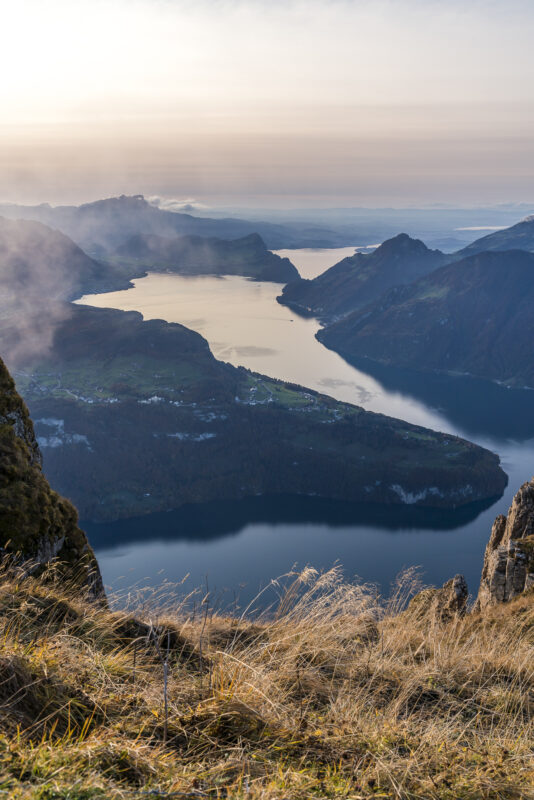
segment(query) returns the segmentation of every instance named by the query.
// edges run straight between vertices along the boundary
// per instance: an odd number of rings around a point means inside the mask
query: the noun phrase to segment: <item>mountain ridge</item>
[[[96,284],[104,284],[109,277],[107,268],[90,257],[65,234],[43,223],[31,220],[12,220],[0,216],[0,275],[3,282],[4,293],[10,289],[15,293],[33,293],[42,298],[47,297],[52,300],[73,298]]]
[[[141,195],[119,195],[121,196],[101,199],[79,205],[52,206],[48,204],[25,206],[9,204],[0,204],[0,214],[13,219],[23,218],[42,222],[60,230],[71,238],[90,255],[98,259],[104,259],[131,236],[144,233],[172,237],[185,234],[226,239],[235,239],[254,233],[261,235],[270,249],[293,247],[329,247],[340,239],[340,234],[333,230],[307,224],[289,225],[227,217],[201,217],[182,212],[166,210],[151,204]],[[346,237],[341,237],[340,246],[346,245]]]
[[[448,262],[452,258],[436,250],[431,250],[420,240],[412,238],[402,233],[383,243],[370,254],[357,253],[342,260],[311,281],[295,281],[285,286],[277,301],[304,315],[316,316],[327,322],[340,318],[373,301],[392,286],[405,284],[430,272]]]
[[[299,273],[288,258],[283,258],[269,251],[259,234],[251,233],[244,237],[232,240],[185,235],[174,238],[163,237],[150,234],[139,234],[129,239],[115,250],[112,258],[122,264],[135,264],[147,270],[163,270],[173,273],[191,275],[216,274],[223,275],[240,275],[262,281],[273,281],[283,283],[299,278]]]
[[[478,239],[461,250],[454,254],[456,258],[462,258],[477,253],[487,251],[524,250],[530,252],[534,252],[534,215],[528,215],[514,225],[504,229],[496,231]]]
[[[517,386],[534,386],[534,321],[530,312],[534,298],[534,255],[524,251],[481,252],[445,266],[409,285],[393,288],[374,303],[319,331],[316,338],[347,357],[357,356],[406,368],[468,374]]]

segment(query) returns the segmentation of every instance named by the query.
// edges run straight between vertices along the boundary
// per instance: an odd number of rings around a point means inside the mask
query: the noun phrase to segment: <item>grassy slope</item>
[[[25,798],[76,800],[153,797],[309,798],[313,797],[447,799],[531,797],[533,785],[534,606],[530,595],[486,615],[472,615],[444,624],[399,609],[408,586],[386,604],[364,587],[343,585],[334,572],[320,578],[311,571],[287,579],[276,614],[254,621],[220,616],[200,594],[194,616],[169,602],[159,613],[145,601],[129,612],[112,612],[93,606],[67,586],[21,579],[7,565],[0,574],[0,791],[13,800]],[[167,733],[165,729],[163,670],[155,645],[146,641],[150,622],[170,632]]]

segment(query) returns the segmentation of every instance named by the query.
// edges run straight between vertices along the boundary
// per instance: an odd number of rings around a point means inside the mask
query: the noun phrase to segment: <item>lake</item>
[[[151,273],[129,290],[81,298],[80,302],[96,306],[140,311],[146,319],[159,318],[184,324],[204,335],[217,358],[275,377],[308,386],[347,402],[438,430],[464,436],[498,453],[510,481],[504,496],[488,508],[473,507],[448,513],[408,508],[359,507],[311,498],[252,498],[244,501],[192,506],[172,512],[107,524],[84,524],[99,559],[105,583],[118,591],[136,585],[160,585],[164,580],[179,581],[188,574],[184,591],[207,582],[223,606],[238,597],[241,604],[248,603],[260,588],[296,565],[326,569],[339,562],[348,578],[355,576],[380,584],[384,592],[403,567],[420,565],[425,583],[440,584],[460,571],[466,576],[472,593],[477,591],[485,546],[496,514],[506,513],[514,493],[534,472],[534,393],[527,391],[514,391],[474,379],[412,374],[364,363],[350,364],[314,339],[320,324],[314,319],[304,319],[275,301],[283,286],[256,282],[239,277],[186,277]],[[313,277],[354,251],[354,247],[337,250],[285,251],[304,277]]]

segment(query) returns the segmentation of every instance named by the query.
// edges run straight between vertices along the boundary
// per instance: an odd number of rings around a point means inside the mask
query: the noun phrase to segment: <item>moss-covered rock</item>
[[[89,584],[91,592],[96,595],[103,593],[102,581],[96,560],[83,531],[78,527],[76,510],[74,506],[51,489],[41,470],[41,458],[28,410],[17,392],[13,381],[4,364],[0,359],[0,551],[16,554],[24,559],[35,563],[36,569],[56,558],[79,574],[82,582]]]

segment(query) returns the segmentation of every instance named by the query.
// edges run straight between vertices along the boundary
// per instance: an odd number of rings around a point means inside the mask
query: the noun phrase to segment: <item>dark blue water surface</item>
[[[206,336],[216,356],[278,378],[306,385],[368,409],[471,439],[499,454],[510,481],[503,497],[493,502],[452,511],[425,510],[411,507],[378,507],[331,502],[311,497],[264,497],[186,507],[176,511],[106,524],[84,523],[98,557],[106,584],[119,592],[134,586],[158,586],[164,581],[184,581],[182,592],[207,584],[220,605],[245,605],[271,580],[293,568],[311,565],[321,570],[341,563],[346,577],[378,583],[385,592],[402,568],[419,565],[426,583],[440,584],[459,571],[466,575],[472,593],[477,591],[484,551],[495,515],[506,512],[519,485],[534,475],[534,391],[513,390],[465,377],[424,376],[362,362],[351,364],[322,346],[314,337],[319,325],[314,319],[301,319],[275,302],[281,286],[254,283],[241,278],[188,278],[150,274],[128,291],[83,299],[90,304],[140,310],[147,319],[157,317],[185,324]],[[293,259],[305,277],[307,251],[295,252]],[[325,267],[337,260],[334,253],[325,253]]]

